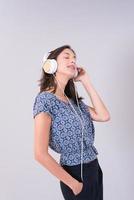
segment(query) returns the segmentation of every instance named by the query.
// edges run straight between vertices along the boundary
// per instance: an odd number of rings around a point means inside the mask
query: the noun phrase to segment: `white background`
[[[126,1],[122,0],[100,1],[86,1],[75,0],[67,1],[60,0],[16,1],[12,1],[4,0],[0,2],[0,58],[1,66],[0,81],[1,100],[0,107],[0,137],[0,199],[5,200],[22,200],[26,199],[39,200],[64,200],[59,185],[59,180],[51,174],[42,166],[34,160],[33,147],[33,126],[32,109],[34,98],[39,89],[37,80],[40,79],[42,59],[45,52],[54,49],[63,45],[68,44],[74,49],[77,55],[79,64],[87,69],[89,75],[95,88],[109,110],[111,115],[111,120],[107,122],[94,122],[96,130],[95,146],[99,152],[98,158],[103,171],[104,185],[104,200],[124,200],[133,198],[134,177],[133,173],[134,165],[133,157],[134,149],[134,123],[133,119],[134,115],[134,109],[133,104],[134,100],[133,87],[134,83],[133,79],[134,69],[134,2],[130,0]],[[82,85],[78,84],[79,90],[79,94],[85,97],[85,102],[89,104],[90,100]],[[52,151],[50,153],[59,161],[59,155]]]

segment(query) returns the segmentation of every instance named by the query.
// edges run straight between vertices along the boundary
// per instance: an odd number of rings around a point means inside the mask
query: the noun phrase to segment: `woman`
[[[47,59],[54,59],[57,61],[58,67],[54,74],[48,74],[43,66],[42,72],[42,76],[40,80],[40,91],[35,98],[33,109],[35,139],[34,151],[36,160],[40,163],[56,177],[59,179],[62,193],[65,200],[72,200],[76,199],[83,200],[103,200],[103,174],[97,158],[98,151],[94,146],[94,133],[95,131],[93,121],[104,122],[110,120],[110,115],[106,107],[94,88],[86,71],[83,67],[78,67],[76,64],[76,54],[72,48],[68,45],[64,45],[50,52],[50,53]],[[87,105],[83,102],[82,97],[79,97],[75,89],[74,81],[80,81],[84,87],[93,105],[93,107]],[[56,152],[60,154],[60,164],[48,153],[48,146]],[[83,131],[83,170],[81,164],[81,145],[82,123],[84,127]],[[82,169],[83,171],[83,179],[81,175]],[[76,71],[78,71],[78,75],[75,76]]]

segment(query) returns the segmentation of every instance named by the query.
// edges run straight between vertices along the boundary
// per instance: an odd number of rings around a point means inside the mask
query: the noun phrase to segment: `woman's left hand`
[[[88,79],[89,79],[89,77],[86,71],[83,67],[79,66],[81,67],[77,67],[78,73],[77,77],[74,78],[74,80],[75,82],[80,81],[82,82],[83,80]]]

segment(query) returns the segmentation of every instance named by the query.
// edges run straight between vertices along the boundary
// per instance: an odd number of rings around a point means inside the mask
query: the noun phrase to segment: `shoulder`
[[[35,99],[37,99],[44,100],[42,99],[46,100],[49,100],[53,98],[52,93],[45,91],[41,92],[40,91],[37,95],[36,93]]]
[[[54,100],[54,96],[52,95],[53,94],[45,91],[44,91],[42,92],[41,92],[37,94],[36,95],[34,99],[34,103],[39,103],[50,104],[48,103],[52,104],[50,103]]]
[[[37,94],[36,95],[34,99],[33,106],[33,116],[34,116],[43,111],[46,112],[46,111],[50,113],[51,113],[52,107],[53,96],[52,94],[45,91],[41,92],[40,92]]]

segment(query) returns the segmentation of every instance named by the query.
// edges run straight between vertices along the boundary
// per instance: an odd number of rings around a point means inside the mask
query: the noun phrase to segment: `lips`
[[[74,65],[70,65],[66,67],[71,68],[74,70],[75,70],[75,66]]]

